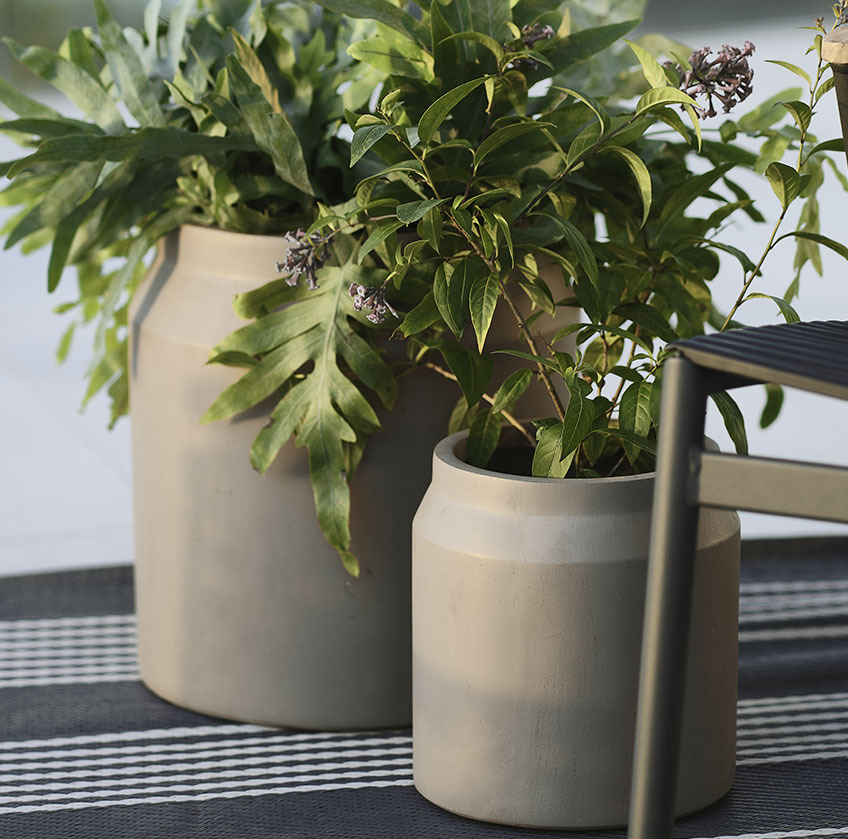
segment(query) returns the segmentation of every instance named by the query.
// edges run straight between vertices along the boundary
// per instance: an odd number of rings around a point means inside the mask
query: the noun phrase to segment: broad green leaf
[[[502,146],[527,133],[552,127],[552,123],[537,121],[529,121],[510,125],[495,131],[487,137],[483,141],[474,153],[475,167],[479,166],[485,157]]]
[[[848,261],[848,247],[825,236],[820,234],[807,231],[793,231],[777,238],[774,243],[775,244],[782,240],[791,236],[808,240],[813,241],[830,249],[837,253]]]
[[[320,0],[319,5],[344,15],[355,18],[362,18],[379,21],[399,33],[421,44],[426,44],[429,36],[428,29],[412,16],[398,7],[388,0]]]
[[[668,87],[668,80],[662,66],[652,54],[643,47],[627,39],[624,39],[636,56],[642,68],[643,74],[648,84],[653,89]]]
[[[501,417],[491,409],[485,409],[477,413],[470,425],[467,440],[467,457],[470,464],[479,468],[485,468],[497,448],[501,431]]]
[[[743,302],[752,299],[759,298],[772,300],[777,306],[786,323],[795,323],[800,321],[800,317],[793,307],[786,301],[779,297],[757,292],[755,293],[750,293],[744,298]]]
[[[842,138],[836,138],[831,140],[819,143],[812,148],[807,154],[805,159],[808,160],[814,155],[821,152],[826,151],[843,152],[845,148],[844,141]]]
[[[405,316],[399,327],[400,332],[406,337],[419,333],[440,320],[441,316],[439,309],[435,301],[433,291],[426,294],[422,301],[409,312]]]
[[[624,431],[629,432],[640,438],[647,438],[651,428],[652,422],[651,404],[652,400],[652,383],[641,380],[630,385],[623,393],[619,406],[619,428]],[[624,449],[629,462],[634,463],[640,452],[641,446],[636,445],[629,441],[625,441]]]
[[[434,57],[420,45],[404,38],[391,40],[380,36],[354,43],[347,50],[348,54],[355,59],[369,64],[382,73],[389,75],[420,79],[426,82],[432,81],[434,77]]]
[[[475,351],[459,344],[445,342],[438,343],[438,348],[453,373],[456,377],[469,405],[474,406],[478,403],[488,388],[492,373],[493,365],[491,358],[481,355]]]
[[[226,58],[230,81],[239,109],[251,131],[258,147],[270,155],[278,176],[307,195],[314,195],[300,142],[287,116],[283,113],[274,111],[259,87],[251,78],[235,57],[231,55]]]
[[[522,369],[514,372],[509,375],[500,387],[495,395],[492,407],[492,412],[499,412],[505,410],[514,404],[527,390],[532,382],[533,374],[531,370],[527,369]]]
[[[641,23],[641,19],[635,18],[616,23],[578,30],[563,38],[557,40],[550,49],[545,50],[545,55],[557,70],[558,75],[564,73],[569,66],[590,58],[617,43],[625,35]],[[544,76],[550,75],[549,71],[541,69],[540,74]]]
[[[834,87],[834,80],[832,76],[823,81],[817,88],[815,96],[814,104],[817,104],[820,99]]]
[[[511,0],[463,0],[462,4],[467,6],[470,16],[471,25],[464,28],[486,35],[495,40],[505,41],[507,30],[507,22],[511,20]]]
[[[614,314],[626,320],[630,320],[635,324],[648,330],[651,334],[655,335],[665,342],[672,342],[678,337],[669,324],[667,319],[654,307],[644,303],[637,302],[620,305],[614,310]]]
[[[472,324],[477,338],[478,350],[482,353],[485,342],[497,304],[499,292],[499,282],[496,276],[489,274],[482,274],[475,278],[471,287],[469,299],[469,308]]]
[[[606,428],[594,429],[592,433],[594,434],[598,433],[617,438],[621,440],[625,443],[629,443],[636,448],[643,450],[652,456],[656,456],[656,445],[653,441],[639,436],[634,433],[618,427],[611,426]]]
[[[551,219],[563,234],[569,246],[574,252],[578,260],[592,284],[597,286],[598,280],[598,269],[595,255],[585,238],[578,228],[568,220],[546,213],[535,214]]]
[[[795,169],[785,164],[774,162],[767,167],[765,174],[775,194],[778,198],[782,209],[785,210],[800,193],[802,187],[801,178]]]
[[[434,298],[442,317],[457,339],[461,338],[468,316],[469,297],[473,278],[469,275],[467,261],[461,261],[454,267],[445,263],[440,264],[435,273],[433,289]]]
[[[388,133],[391,131],[393,126],[386,124],[374,124],[361,127],[356,130],[351,141],[350,154],[350,166],[353,167],[370,149],[374,145]]]
[[[3,38],[5,42],[18,60],[39,76],[65,95],[89,118],[106,131],[113,134],[125,131],[126,127],[119,111],[106,89],[83,69],[47,49],[36,46],[25,48],[10,38]]]
[[[673,103],[687,105],[691,106],[697,104],[693,98],[679,89],[670,87],[655,87],[643,94],[637,103],[635,114],[640,115],[658,107]]]
[[[401,204],[396,207],[396,217],[405,224],[411,224],[420,220],[432,209],[444,203],[447,199],[428,199]]]
[[[737,121],[739,128],[744,131],[753,133],[765,130],[783,117],[785,113],[781,106],[782,102],[796,100],[803,94],[802,89],[796,87],[781,91],[742,116]]]
[[[569,384],[569,400],[563,421],[561,450],[564,456],[571,454],[575,451],[592,429],[595,413],[593,403],[583,395],[582,391],[576,384]]]
[[[792,116],[802,134],[805,135],[810,124],[813,113],[809,106],[803,102],[798,100],[790,102],[782,102],[781,104]]]
[[[717,391],[709,395],[718,408],[724,421],[725,427],[735,447],[737,455],[746,455],[748,451],[748,445],[743,416],[737,404],[726,391]]]
[[[801,68],[788,62],[779,60],[767,59],[766,62],[780,66],[790,71],[801,78],[804,79],[810,89],[812,89],[812,82],[808,73]]]
[[[103,0],[94,0],[95,8],[102,45],[113,79],[130,114],[143,126],[161,127],[165,125],[165,117],[159,105],[157,94],[137,54],[129,44],[124,36],[120,26],[115,20]]]
[[[462,40],[473,41],[481,44],[493,54],[498,62],[502,61],[504,53],[501,44],[495,39],[480,32],[470,31],[466,31],[453,34],[442,40],[448,41],[453,39],[458,40]]]
[[[620,146],[607,146],[600,149],[601,153],[612,153],[622,157],[630,168],[636,181],[643,207],[641,226],[644,226],[650,213],[652,198],[652,191],[650,174],[646,166],[639,156],[631,150]]]
[[[398,221],[378,226],[368,237],[359,250],[358,259],[358,263],[361,264],[365,256],[381,244],[390,236],[405,225],[403,221]]]
[[[563,459],[562,451],[563,423],[559,422],[549,426],[543,430],[539,436],[532,463],[532,476],[540,477],[564,478],[573,460],[576,449]]]
[[[605,108],[595,99],[587,95],[566,87],[562,87],[554,85],[552,89],[565,93],[582,102],[594,112],[601,126],[602,133],[606,133],[609,129],[610,125],[610,118]]]
[[[480,77],[464,83],[437,98],[425,111],[422,115],[418,127],[418,135],[422,144],[426,145],[433,137],[450,112],[456,105],[477,88],[484,83],[486,77]]]
[[[784,397],[784,389],[779,385],[768,383],[764,385],[766,393],[766,401],[760,419],[760,428],[768,428],[777,418],[783,405]]]

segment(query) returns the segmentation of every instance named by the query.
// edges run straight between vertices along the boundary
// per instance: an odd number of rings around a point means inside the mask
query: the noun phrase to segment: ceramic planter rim
[[[448,436],[441,440],[434,449],[434,458],[446,466],[481,477],[528,484],[538,484],[570,482],[578,482],[582,485],[591,486],[605,485],[610,483],[621,484],[636,483],[655,479],[656,471],[645,472],[632,475],[627,475],[593,478],[561,478],[522,476],[474,466],[461,459],[457,451],[467,438],[469,430],[465,429]]]

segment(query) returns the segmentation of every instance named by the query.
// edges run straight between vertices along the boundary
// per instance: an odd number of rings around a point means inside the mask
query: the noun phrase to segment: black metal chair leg
[[[689,501],[687,487],[690,480],[690,451],[702,444],[705,420],[706,394],[697,367],[683,357],[672,357],[664,367],[662,405],[662,427],[667,433],[660,431],[647,588],[629,829],[629,839],[664,839],[672,834],[694,570],[693,558],[697,534],[698,508]]]

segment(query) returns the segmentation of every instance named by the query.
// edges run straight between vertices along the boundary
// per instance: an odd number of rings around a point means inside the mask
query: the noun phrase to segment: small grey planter
[[[463,432],[443,440],[435,449],[432,481],[413,523],[413,728],[415,785],[424,796],[446,809],[465,816],[519,826],[563,829],[620,826],[627,821],[653,480],[653,474],[605,479],[561,480],[514,477],[472,467],[463,462]],[[728,792],[734,776],[739,558],[739,521],[735,513],[707,510],[701,520],[677,812],[694,812]]]

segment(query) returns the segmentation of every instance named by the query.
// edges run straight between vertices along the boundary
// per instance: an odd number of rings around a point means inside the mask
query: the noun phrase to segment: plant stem
[[[501,414],[508,423],[518,430],[531,446],[535,447],[536,441],[532,434],[510,413],[506,411],[500,411]],[[432,362],[425,362],[423,366],[454,382],[458,381],[457,377],[449,371]],[[484,393],[482,398],[491,404],[494,404],[494,398],[488,394]]]
[[[456,221],[451,214],[452,223],[460,232],[487,266],[491,272],[497,279],[500,292],[506,301],[532,354],[541,358],[541,353],[525,319],[516,304],[507,288],[506,283],[501,276],[496,263],[484,255],[477,243]],[[542,362],[537,361],[537,371],[551,398],[560,420],[564,420],[565,416],[564,408],[546,367]]]

